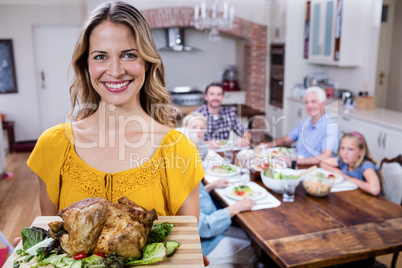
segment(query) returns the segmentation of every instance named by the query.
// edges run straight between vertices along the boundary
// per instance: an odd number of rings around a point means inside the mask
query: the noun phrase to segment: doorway
[[[400,31],[402,27],[402,20],[401,16],[394,16],[402,13],[402,0],[383,0],[383,11],[380,31],[380,35],[377,65],[376,90],[375,94],[376,98],[376,106],[379,108],[383,108],[402,112],[402,108],[400,104],[402,101],[402,79],[400,74],[402,73],[402,35]]]
[[[39,114],[40,131],[42,132],[55,125],[65,122],[66,117],[71,107],[69,89],[73,72],[70,64],[72,55],[80,30],[79,26],[34,26],[35,57],[36,67],[38,108]]]

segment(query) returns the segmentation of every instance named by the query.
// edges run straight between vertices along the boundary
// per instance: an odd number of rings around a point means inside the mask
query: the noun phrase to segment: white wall
[[[15,121],[15,137],[16,141],[37,139],[39,135],[39,126],[37,96],[33,40],[33,25],[80,25],[85,15],[85,6],[78,3],[75,5],[70,4],[62,5],[17,5],[0,3],[0,39],[13,39],[13,47],[18,89],[18,93],[0,94],[0,111],[6,113],[6,120],[11,120]]]
[[[164,65],[165,69],[166,85],[168,89],[177,86],[193,86],[203,90],[211,82],[218,82],[222,81],[223,72],[228,65],[243,66],[243,58],[237,59],[237,55],[243,53],[244,45],[239,39],[228,36],[221,35],[222,39],[218,42],[212,42],[207,39],[204,32],[192,29],[185,29],[186,44],[201,49],[201,51],[189,52],[160,52]],[[158,48],[166,46],[165,29],[157,29],[153,31],[153,35]]]

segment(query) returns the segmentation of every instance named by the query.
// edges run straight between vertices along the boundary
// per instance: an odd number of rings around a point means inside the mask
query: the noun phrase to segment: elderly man
[[[213,149],[217,144],[216,140],[227,140],[232,129],[237,135],[241,137],[237,144],[239,146],[247,146],[250,142],[251,138],[251,134],[240,121],[235,112],[230,109],[229,107],[221,105],[224,97],[224,91],[222,85],[218,83],[212,83],[207,86],[204,94],[205,104],[193,111],[203,114],[208,119],[207,130],[205,139]]]
[[[330,157],[338,151],[340,134],[338,124],[334,121],[325,113],[326,97],[324,90],[318,87],[311,87],[306,90],[304,101],[305,99],[305,108],[310,118],[303,120],[287,135],[277,139],[269,143],[260,145],[259,147],[268,147],[285,145],[286,146],[290,145],[292,142],[297,141],[297,150],[299,157],[298,164],[303,165],[311,165],[318,164],[322,160]]]

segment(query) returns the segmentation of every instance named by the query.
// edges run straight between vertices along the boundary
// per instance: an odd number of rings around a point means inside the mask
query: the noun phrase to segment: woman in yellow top
[[[125,196],[149,210],[155,208],[159,215],[190,215],[199,216],[199,183],[204,174],[196,147],[182,134],[173,129],[175,125],[174,115],[171,109],[169,95],[165,87],[163,65],[155,44],[148,24],[140,12],[130,5],[121,2],[105,3],[93,11],[84,25],[73,54],[72,63],[75,75],[70,91],[73,108],[70,114],[75,122],[62,124],[49,129],[42,134],[28,161],[28,166],[39,176],[41,215],[52,215],[76,201],[91,197],[103,197],[115,203],[121,197]]]

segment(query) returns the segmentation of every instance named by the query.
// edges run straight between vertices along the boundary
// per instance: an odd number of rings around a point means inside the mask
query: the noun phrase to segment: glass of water
[[[228,163],[233,164],[234,156],[234,155],[233,151],[229,151],[228,149],[228,151],[224,151],[224,156],[223,156],[226,163]]]
[[[291,179],[284,179],[283,182],[283,202],[294,202],[295,196],[296,183],[295,180]]]
[[[240,183],[243,185],[247,185],[250,181],[250,170],[246,168],[241,168],[240,177]]]

